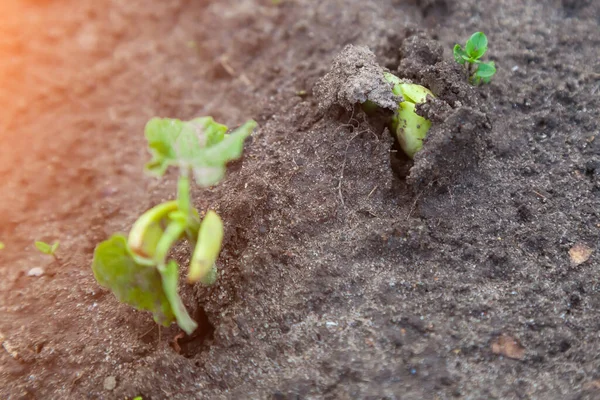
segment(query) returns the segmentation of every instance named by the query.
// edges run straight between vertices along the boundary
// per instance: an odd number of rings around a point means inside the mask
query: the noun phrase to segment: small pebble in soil
[[[42,268],[38,267],[33,267],[35,268],[30,269],[27,274],[30,277],[39,277],[43,275],[44,274],[44,270]]]
[[[116,378],[113,376],[108,376],[104,381],[104,389],[110,391],[116,388]]]

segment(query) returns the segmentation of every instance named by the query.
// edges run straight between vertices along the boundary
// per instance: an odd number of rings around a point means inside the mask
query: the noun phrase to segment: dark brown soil
[[[600,287],[598,247],[600,218],[600,2],[588,0],[378,1],[238,0],[206,1],[192,0],[6,0],[0,6],[0,240],[7,245],[0,253],[0,399],[187,399],[600,399]],[[90,266],[94,246],[115,231],[127,231],[137,215],[153,205],[174,197],[175,174],[159,182],[144,175],[144,124],[152,115],[189,119],[206,114],[233,127],[252,117],[261,125],[247,145],[245,159],[232,165],[226,180],[213,190],[194,190],[197,207],[217,209],[227,225],[218,283],[211,288],[180,286],[184,301],[202,327],[191,337],[182,337],[177,326],[159,330],[150,316],[123,305],[94,281]],[[434,122],[430,137],[405,180],[397,172],[411,166],[398,159],[392,139],[379,121],[367,118],[359,109],[321,108],[312,90],[348,44],[370,48],[381,66],[432,89],[439,100],[420,109]],[[451,48],[479,29],[490,38],[489,59],[496,61],[498,72],[490,85],[474,88],[465,83],[463,71],[453,63]],[[36,252],[34,240],[61,241],[58,261]],[[588,261],[572,263],[568,251],[578,243],[595,250]],[[42,277],[27,276],[33,266],[45,269]],[[189,256],[182,247],[174,255],[183,263]]]

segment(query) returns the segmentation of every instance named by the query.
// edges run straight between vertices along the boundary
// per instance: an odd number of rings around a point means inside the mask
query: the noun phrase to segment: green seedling
[[[427,96],[435,97],[430,90],[420,85],[404,82],[392,74],[386,72],[385,79],[393,85],[392,91],[395,95],[403,97],[404,101],[399,103],[399,107],[392,118],[391,124],[392,130],[395,134],[403,151],[412,159],[417,152],[422,148],[424,140],[431,126],[430,121],[418,115],[415,111],[417,104],[423,103],[427,100]]]
[[[482,56],[486,53],[488,45],[488,40],[485,34],[481,32],[476,32],[468,39],[464,48],[458,44],[454,45],[453,52],[455,61],[461,65],[465,66],[468,81],[474,85],[479,85],[482,83],[489,83],[492,77],[496,72],[495,64],[493,61],[485,63],[480,60]]]
[[[385,80],[393,85],[392,90],[393,94],[403,98],[393,116],[390,122],[390,128],[397,138],[402,150],[412,159],[417,152],[422,148],[424,140],[431,126],[431,122],[425,118],[418,115],[415,111],[417,104],[426,102],[428,96],[435,97],[430,90],[420,85],[406,82],[387,71],[384,75]],[[377,105],[370,101],[366,101],[362,106],[366,113],[371,114],[377,109]]]
[[[5,244],[2,242],[0,242],[0,250],[3,250],[5,248]]]
[[[180,175],[178,182],[177,199],[160,204],[143,213],[133,225],[128,235],[116,234],[96,247],[92,267],[96,279],[103,286],[111,289],[119,300],[140,310],[150,311],[157,323],[167,326],[175,321],[186,333],[191,334],[198,325],[189,315],[178,293],[179,266],[175,260],[168,260],[169,251],[180,241],[187,241],[192,255],[187,277],[189,283],[213,284],[217,276],[216,261],[220,252],[223,236],[223,224],[220,217],[210,209],[202,219],[190,201],[190,174],[194,177],[197,184],[203,188],[216,184],[224,177],[227,163],[241,157],[245,140],[256,127],[256,122],[250,121],[228,135],[226,126],[216,123],[210,116],[183,122],[176,119],[152,119],[147,123],[145,133],[152,159],[146,166],[146,171],[158,177],[163,176],[169,166],[179,167]]]
[[[35,244],[36,248],[42,253],[48,255],[49,255],[57,259],[56,252],[58,249],[60,244],[58,241],[51,245],[42,241],[36,241]]]

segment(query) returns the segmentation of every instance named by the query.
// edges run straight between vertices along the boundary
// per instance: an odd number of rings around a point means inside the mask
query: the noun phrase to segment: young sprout
[[[223,225],[219,216],[213,211],[208,211],[202,221],[198,211],[194,208],[190,199],[190,173],[194,175],[197,185],[204,187],[215,185],[225,176],[226,163],[241,157],[245,140],[257,126],[253,120],[227,135],[227,127],[217,123],[210,116],[187,121],[154,118],[148,122],[145,132],[152,158],[146,166],[146,171],[157,176],[163,176],[169,166],[179,167],[180,175],[178,182],[177,199],[160,204],[143,213],[132,226],[128,236],[117,234],[96,246],[92,268],[96,279],[103,286],[111,289],[119,300],[140,310],[151,311],[156,322],[167,326],[175,321],[187,334],[191,334],[198,325],[189,315],[178,293],[179,267],[175,260],[168,260],[169,253],[176,244],[184,240],[189,244],[192,256],[188,274],[188,283],[199,282],[209,285],[215,282],[217,274],[215,263],[221,250],[223,235]]]
[[[496,72],[495,64],[493,61],[485,63],[479,59],[487,52],[488,42],[486,35],[482,32],[476,32],[468,39],[464,48],[458,44],[454,45],[453,52],[455,61],[461,65],[465,66],[468,81],[474,85],[479,85],[482,83],[489,83],[492,77]]]
[[[57,261],[58,259],[59,258],[55,254],[59,247],[59,243],[58,241],[51,245],[42,241],[36,241],[35,244],[36,248],[42,253],[54,257]]]
[[[5,244],[2,242],[0,242],[0,250],[4,249],[5,248]]]
[[[417,152],[422,149],[423,141],[432,125],[430,121],[418,115],[415,111],[416,105],[426,102],[428,96],[435,97],[430,90],[420,85],[406,82],[397,77],[391,73],[385,72],[384,75],[385,80],[393,85],[392,90],[393,94],[403,98],[393,116],[390,122],[390,128],[397,138],[402,150],[412,159]],[[374,113],[378,107],[373,101],[367,101],[362,104],[363,110],[368,114]]]
[[[399,103],[399,107],[392,118],[391,125],[392,129],[396,136],[403,151],[412,159],[417,152],[422,148],[424,139],[431,126],[431,122],[417,114],[415,110],[417,104],[423,103],[427,100],[427,96],[435,97],[430,90],[420,85],[404,82],[397,77],[390,73],[385,73],[385,79],[394,85],[392,91],[395,95],[403,97],[404,101]]]

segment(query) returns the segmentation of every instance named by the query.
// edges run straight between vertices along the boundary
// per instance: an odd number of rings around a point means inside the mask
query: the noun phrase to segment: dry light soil
[[[253,399],[600,399],[600,37],[600,1],[590,0],[281,0],[105,0],[4,0],[0,8],[0,239],[6,246],[0,253],[0,399]],[[179,285],[183,300],[201,328],[186,337],[176,325],[159,329],[148,313],[133,310],[95,282],[90,266],[95,245],[115,232],[126,232],[140,212],[175,196],[175,172],[160,181],[143,174],[148,157],[142,128],[153,115],[186,119],[204,115],[234,127],[253,117],[260,125],[246,144],[244,158],[230,165],[226,179],[215,188],[192,190],[197,208],[218,210],[226,225],[218,282],[212,287]],[[369,117],[351,102],[377,92],[377,83],[364,77],[380,68],[430,88],[437,98],[418,109],[433,122],[426,145],[413,162],[402,158],[381,116]],[[452,56],[452,47],[482,29],[491,41],[485,59],[495,61],[498,71],[491,84],[472,88]],[[35,250],[34,240],[61,241],[56,260]],[[172,254],[184,266],[190,257],[183,246]]]

